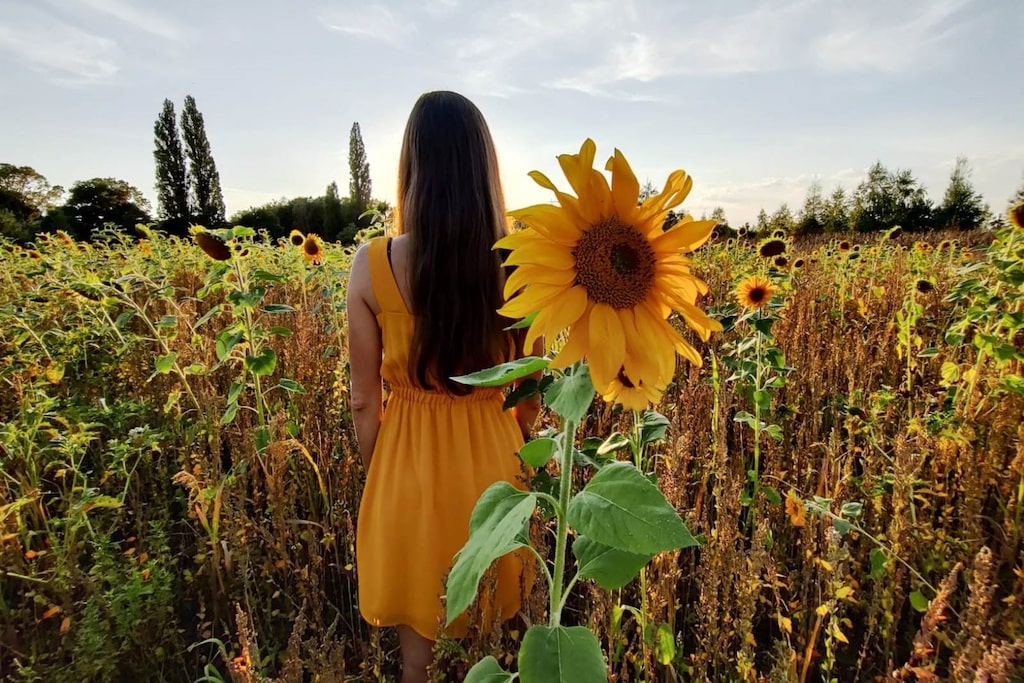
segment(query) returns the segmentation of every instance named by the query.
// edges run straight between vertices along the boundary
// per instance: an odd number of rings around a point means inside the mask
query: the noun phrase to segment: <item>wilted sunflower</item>
[[[321,242],[316,234],[310,233],[305,236],[302,246],[303,252],[303,258],[309,263],[315,266],[321,265],[323,257],[323,251]]]
[[[769,303],[770,299],[779,289],[767,279],[759,275],[754,275],[748,277],[739,284],[735,292],[738,302],[743,306],[750,309],[760,308]]]
[[[204,231],[198,231],[193,236],[194,241],[206,254],[215,260],[223,261],[231,259],[231,250],[223,241],[209,233]]]
[[[838,250],[841,252],[845,252],[850,250],[851,246],[850,242],[846,240],[841,240],[838,245]]]
[[[805,260],[802,258],[796,258],[793,263],[793,267],[798,269],[803,267],[805,264]]]
[[[786,242],[782,239],[776,238],[772,238],[765,240],[759,245],[758,252],[761,257],[768,258],[778,256],[785,253],[787,246]]]
[[[928,293],[934,290],[934,284],[930,280],[924,279],[920,279],[916,281],[915,286],[916,290],[921,293],[924,294]]]
[[[538,311],[524,340],[527,348],[542,335],[549,349],[561,331],[568,329],[566,344],[551,361],[551,367],[563,368],[587,356],[595,387],[605,396],[624,396],[614,383],[622,378],[634,386],[661,392],[674,374],[676,352],[699,366],[702,358],[666,320],[674,309],[703,340],[723,328],[695,305],[698,296],[707,292],[706,284],[691,273],[691,262],[682,255],[701,246],[708,239],[716,220],[695,221],[687,215],[665,232],[662,228],[666,213],[685,199],[693,181],[682,169],[671,173],[662,192],[638,204],[639,184],[625,157],[617,149],[606,165],[612,181],[593,167],[596,145],[588,138],[577,154],[557,157],[576,197],[562,192],[538,170],[529,174],[539,185],[554,192],[560,205],[541,204],[510,212],[528,228],[499,240],[494,247],[512,249],[505,264],[517,267],[505,284],[506,304],[499,310],[502,315],[519,319]]]
[[[1008,216],[1010,223],[1018,229],[1024,229],[1024,200],[1011,207],[1008,212]]]
[[[302,232],[294,228],[289,234],[289,240],[293,246],[303,246],[305,239],[305,237]]]
[[[897,225],[889,229],[885,234],[886,239],[890,240],[894,240],[901,235],[903,231],[901,226]]]
[[[783,255],[778,255],[773,261],[774,266],[777,268],[786,268],[789,264],[788,259]]]

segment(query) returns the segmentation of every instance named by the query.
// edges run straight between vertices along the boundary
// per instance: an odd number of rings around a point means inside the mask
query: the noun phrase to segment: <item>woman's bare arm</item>
[[[353,261],[347,293],[348,337],[350,384],[350,395],[354,424],[360,455],[364,466],[369,469],[381,422],[382,400],[382,381],[380,373],[382,358],[382,347],[381,332],[375,315],[368,301],[368,297],[372,296],[367,247],[358,249]]]

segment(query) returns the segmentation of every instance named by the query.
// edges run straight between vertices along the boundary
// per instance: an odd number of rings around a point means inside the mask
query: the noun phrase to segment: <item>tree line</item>
[[[364,215],[367,209],[387,210],[387,203],[371,199],[372,182],[358,122],[352,125],[349,142],[350,185],[349,197],[340,198],[337,183],[331,182],[323,196],[283,200],[237,213],[226,221],[222,187],[201,114],[192,95],[186,96],[179,123],[173,103],[166,99],[154,125],[154,152],[157,204],[156,216],[140,189],[118,178],[99,177],[77,182],[67,191],[59,185],[51,185],[43,174],[30,167],[0,162],[0,235],[17,243],[29,243],[40,233],[65,232],[76,239],[87,241],[105,227],[132,233],[136,224],[149,224],[172,235],[185,236],[193,224],[215,227],[242,225],[266,230],[271,237],[284,236],[292,229],[318,233],[326,239],[353,242],[357,230],[370,222]]]
[[[997,227],[1004,221],[1001,212],[994,214],[970,181],[971,170],[965,157],[957,157],[941,202],[935,204],[929,198],[925,189],[908,169],[891,171],[879,161],[869,168],[866,178],[851,193],[839,185],[826,197],[820,180],[814,180],[809,187],[802,207],[796,213],[784,202],[770,215],[763,207],[753,224],[748,223],[743,225],[749,232],[764,233],[780,230],[799,235],[828,233],[884,231],[897,226],[910,233],[934,229],[954,229],[969,230],[985,226]],[[732,229],[722,208],[717,206],[710,216],[727,230]],[[1009,203],[1024,201],[1024,183]]]

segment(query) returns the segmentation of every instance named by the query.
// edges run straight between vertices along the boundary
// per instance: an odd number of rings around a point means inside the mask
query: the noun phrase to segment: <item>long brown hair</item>
[[[495,149],[487,124],[478,108],[466,98],[454,92],[440,91],[423,94],[414,105],[405,130],[399,165],[398,192],[398,230],[409,235],[411,308],[416,317],[409,358],[409,373],[422,388],[434,389],[437,381],[446,392],[464,396],[470,388],[448,379],[452,376],[478,370],[508,359],[511,336],[502,330],[509,322],[495,313],[502,304],[501,254],[491,249],[495,241],[506,234],[505,209]]]

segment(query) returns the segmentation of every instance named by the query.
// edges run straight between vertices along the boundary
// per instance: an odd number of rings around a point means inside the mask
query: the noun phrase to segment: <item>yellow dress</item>
[[[409,625],[425,638],[436,639],[444,622],[444,579],[457,552],[467,542],[469,518],[477,499],[488,486],[501,479],[522,488],[522,468],[517,452],[524,442],[513,413],[502,409],[503,395],[499,389],[477,389],[467,396],[455,397],[417,387],[408,373],[409,346],[415,323],[400,294],[387,256],[387,237],[371,241],[368,254],[373,291],[382,311],[376,317],[382,333],[383,355],[381,373],[390,388],[359,511],[356,549],[360,612],[372,626]],[[497,581],[493,604],[488,601],[484,629],[499,608],[501,619],[512,618],[521,606],[523,557],[509,554],[497,562]],[[458,637],[466,633],[467,621],[464,614],[445,633]]]

